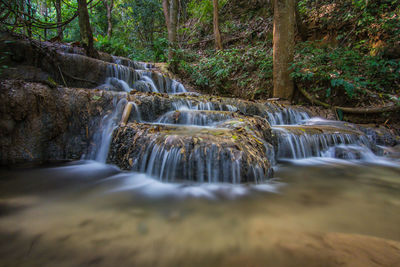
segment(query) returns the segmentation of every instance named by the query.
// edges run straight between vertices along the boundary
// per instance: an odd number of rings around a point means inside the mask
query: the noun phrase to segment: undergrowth
[[[205,51],[205,55],[200,56],[195,54],[191,54],[186,51],[179,51],[178,55],[180,71],[186,75],[192,84],[210,92],[225,95],[233,94],[232,88],[245,94],[244,96],[250,98],[257,98],[261,96],[267,96],[268,90],[271,86],[272,76],[272,50],[260,45],[250,47],[226,49],[221,51],[209,50]]]
[[[348,98],[353,99],[359,98],[368,94],[376,94],[382,97],[391,98],[400,93],[400,60],[386,59],[379,55],[375,56],[365,55],[354,49],[337,47],[333,48],[316,43],[306,42],[298,45],[296,56],[292,68],[293,71],[292,76],[296,82],[300,82],[312,91],[317,92],[324,98],[329,98],[336,93],[344,92]]]

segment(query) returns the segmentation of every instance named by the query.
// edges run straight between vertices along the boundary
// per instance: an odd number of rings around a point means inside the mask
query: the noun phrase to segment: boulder
[[[176,125],[158,125],[138,123],[131,123],[119,127],[114,131],[109,154],[108,162],[116,165],[122,169],[144,172],[164,181],[189,180],[199,182],[228,182],[233,183],[260,182],[272,176],[273,147],[262,137],[268,135],[255,128],[250,128],[251,122],[233,122],[229,129],[226,122],[214,128]],[[268,123],[264,120],[257,120],[265,132],[270,131]]]
[[[103,116],[113,110],[115,102],[119,99],[126,98],[126,93],[119,93],[94,90],[65,88],[61,87],[53,88],[40,83],[30,83],[12,80],[0,81],[0,164],[7,164],[31,161],[37,161],[41,162],[51,160],[79,159],[88,152],[89,147],[92,137],[97,130]]]

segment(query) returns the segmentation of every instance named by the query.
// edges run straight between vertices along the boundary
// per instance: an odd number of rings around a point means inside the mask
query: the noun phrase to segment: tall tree
[[[293,96],[294,86],[293,82],[290,76],[291,72],[289,68],[293,60],[294,54],[295,14],[295,6],[296,0],[274,0],[274,16],[273,39],[273,96],[290,100]]]
[[[213,0],[213,24],[215,40],[216,49],[218,50],[222,50],[223,49],[220,32],[219,28],[219,24],[218,5],[218,0]]]
[[[169,48],[168,58],[171,63],[172,61],[172,65],[170,65],[170,68],[174,71],[176,70],[176,66],[173,62],[172,59],[174,58],[175,52],[174,52],[177,47],[177,31],[178,9],[178,0],[163,0],[163,9],[167,27],[168,32]]]
[[[62,20],[62,13],[61,4],[61,0],[55,0],[54,3],[55,8],[56,12],[56,17],[57,23],[61,24]],[[62,26],[59,25],[57,28],[57,35],[59,40],[61,41],[63,38],[63,30]]]
[[[112,36],[112,12],[114,4],[114,0],[103,0],[103,3],[106,9],[107,15],[107,22],[108,26],[107,31],[107,36],[110,37]]]
[[[95,50],[92,30],[90,26],[89,16],[88,11],[87,4],[86,0],[77,0],[78,2],[79,25],[80,30],[81,42],[82,45],[85,50],[87,56],[95,58],[99,58],[99,53]]]
[[[162,1],[163,11],[164,15],[167,28],[168,32],[169,32],[170,25],[169,16],[169,0],[164,0]]]

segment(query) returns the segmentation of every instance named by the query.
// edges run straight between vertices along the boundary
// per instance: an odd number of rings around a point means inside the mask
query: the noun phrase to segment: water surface
[[[0,266],[7,266],[247,266],[400,266],[400,168],[394,164],[390,166],[354,163],[337,160],[309,164],[299,161],[278,165],[274,179],[269,182],[257,185],[162,183],[143,174],[121,172],[117,168],[91,161],[65,164],[57,166],[18,170],[2,170],[0,182]]]

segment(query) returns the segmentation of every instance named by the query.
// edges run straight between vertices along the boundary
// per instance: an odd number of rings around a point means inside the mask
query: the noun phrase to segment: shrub
[[[399,92],[400,84],[400,64],[399,60],[390,60],[377,56],[363,55],[357,50],[349,48],[339,48],[323,47],[318,44],[306,42],[299,45],[297,49],[297,55],[291,68],[293,69],[292,77],[297,81],[307,84],[313,84],[314,88],[325,89],[328,98],[335,89],[343,89],[346,95],[350,98],[372,91],[391,94]]]

